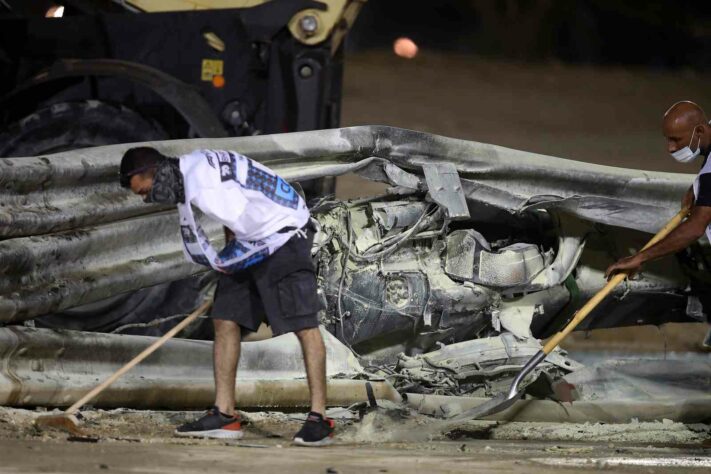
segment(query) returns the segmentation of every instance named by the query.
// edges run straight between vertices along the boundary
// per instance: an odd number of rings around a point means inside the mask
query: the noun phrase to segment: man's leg
[[[216,397],[215,404],[222,413],[230,416],[234,414],[235,398],[235,384],[236,372],[240,354],[241,334],[239,325],[233,321],[214,319],[215,335],[213,349],[214,376]]]
[[[216,409],[209,409],[205,415],[197,420],[183,424],[177,428],[175,434],[179,436],[240,439],[243,435],[239,418],[234,416],[235,394],[235,378],[240,352],[240,326],[233,321],[214,319],[215,335],[213,350],[213,360],[216,397],[215,402]]]
[[[301,344],[306,370],[311,400],[311,411],[325,415],[326,403],[326,351],[322,336],[318,328],[309,328],[295,332]]]

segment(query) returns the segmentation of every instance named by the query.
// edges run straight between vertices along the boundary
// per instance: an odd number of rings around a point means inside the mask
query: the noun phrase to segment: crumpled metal
[[[0,406],[69,406],[94,387],[98,382],[107,378],[156,340],[151,337],[107,334],[76,331],[7,327],[0,330]],[[213,362],[213,342],[173,338],[91,401],[93,406],[110,407],[124,406],[147,408],[202,408],[211,404],[214,399]],[[289,401],[294,385],[279,386],[279,382],[301,381],[302,398],[308,400],[302,351],[297,337],[292,333],[266,340],[243,343],[238,372],[238,391],[252,396],[240,398],[242,406],[278,406]],[[322,329],[326,353],[327,378],[355,378],[363,374],[363,368],[349,349],[328,332]],[[352,385],[351,392],[359,387]]]
[[[176,213],[170,206],[148,205],[118,186],[118,165],[123,152],[137,144],[123,144],[82,149],[47,156],[0,159],[0,239],[0,302],[0,322],[14,322],[96,301],[123,292],[185,277],[205,270],[183,260]],[[179,140],[147,143],[169,156],[178,156],[200,148],[231,149],[264,163],[288,180],[297,181],[357,172],[366,177],[392,183],[393,165],[414,176],[424,176],[422,165],[451,162],[457,169],[470,210],[477,209],[477,218],[514,219],[531,209],[547,209],[564,212],[592,222],[655,233],[678,209],[680,198],[693,181],[693,175],[642,171],[595,165],[491,145],[384,126],[355,127],[285,134],[216,139]],[[205,229],[213,239],[220,239],[221,227],[213,224]]]

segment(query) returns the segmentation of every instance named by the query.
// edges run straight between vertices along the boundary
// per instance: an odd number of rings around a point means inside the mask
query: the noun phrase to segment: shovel
[[[519,374],[515,378],[506,394],[502,394],[480,405],[447,419],[447,422],[460,422],[483,417],[506,410],[522,397],[525,388],[518,388],[523,379],[558,346],[566,336],[576,328],[601,301],[618,285],[628,277],[627,271],[614,275],[602,289],[596,294],[576,313],[571,321],[559,332],[548,341],[541,350],[536,353],[525,365]],[[644,246],[642,250],[649,248],[664,238],[678,226],[689,213],[689,208],[684,208],[675,216]]]

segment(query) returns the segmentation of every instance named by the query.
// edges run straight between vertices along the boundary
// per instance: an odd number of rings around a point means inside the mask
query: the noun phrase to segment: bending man
[[[212,311],[215,333],[213,360],[216,396],[215,405],[202,418],[177,428],[176,435],[218,438],[242,438],[239,416],[235,411],[235,382],[242,334],[246,331],[256,331],[263,320],[270,325],[275,336],[293,331],[301,343],[311,397],[311,411],[304,425],[294,438],[294,443],[310,446],[331,444],[333,433],[333,421],[324,417],[326,400],[325,347],[318,326],[317,312],[320,308],[310,251],[313,234],[309,224],[310,216],[304,201],[289,184],[268,168],[233,151],[198,150],[178,158],[169,158],[149,146],[129,149],[123,157],[120,168],[121,185],[144,197],[144,201],[150,203],[177,204],[180,216],[180,229],[186,256],[189,260],[221,271]],[[220,252],[216,251],[193,213],[193,207],[198,208],[206,217],[220,222],[225,227],[226,245]]]

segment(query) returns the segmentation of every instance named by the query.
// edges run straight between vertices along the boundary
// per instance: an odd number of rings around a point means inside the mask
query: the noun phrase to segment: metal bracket
[[[424,172],[430,195],[435,202],[446,209],[447,213],[447,217],[451,220],[462,220],[470,218],[470,216],[459,176],[455,166],[451,163],[441,163],[437,164],[423,164],[422,167]]]

